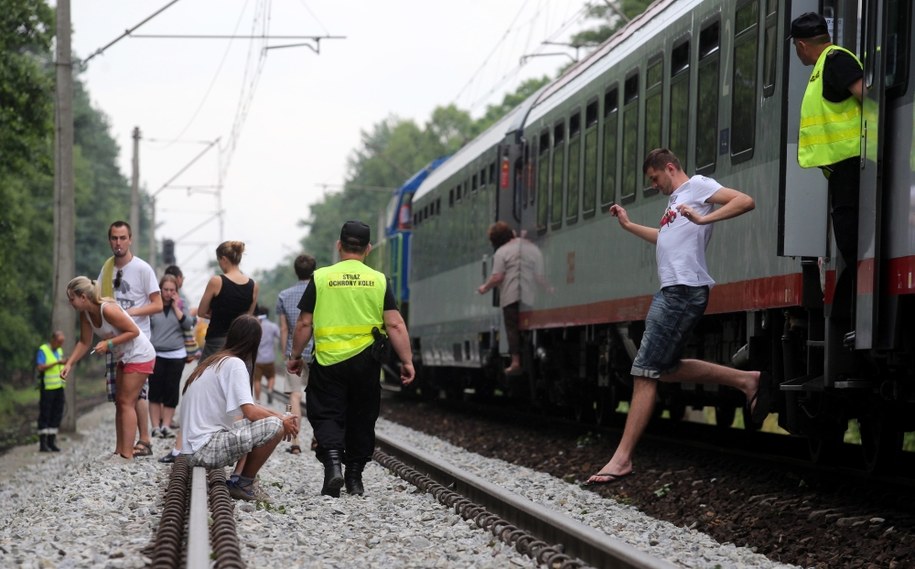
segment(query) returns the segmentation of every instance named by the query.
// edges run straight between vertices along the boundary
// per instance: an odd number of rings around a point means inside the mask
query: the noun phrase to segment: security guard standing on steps
[[[363,495],[362,470],[372,456],[375,444],[374,426],[379,414],[381,363],[390,344],[401,361],[401,379],[404,385],[411,383],[415,375],[408,333],[384,274],[369,268],[363,261],[371,250],[369,227],[360,221],[346,221],[336,244],[340,260],[337,264],[316,270],[299,303],[300,314],[296,322],[291,353],[287,355],[287,371],[298,375],[303,368],[302,351],[314,335],[314,357],[306,390],[306,411],[317,441],[316,457],[323,463],[325,472],[322,494],[337,497],[345,481],[348,494]]]
[[[62,347],[65,339],[63,332],[58,330],[53,333],[49,342],[40,346],[36,358],[36,366],[38,373],[40,394],[39,407],[38,430],[40,445],[40,452],[59,452],[60,448],[56,447],[56,438],[64,409],[64,383],[60,375],[60,371],[67,360],[63,356],[63,351]]]
[[[831,43],[826,20],[819,14],[808,12],[791,21],[791,36],[799,60],[806,66],[814,65],[801,106],[798,146],[798,164],[804,168],[820,167],[827,178],[833,228],[837,247],[846,267],[837,279],[835,298],[835,315],[842,321],[850,321],[853,309],[854,283],[857,266],[858,204],[860,169],[861,112],[863,93],[863,70],[860,62],[852,52]]]

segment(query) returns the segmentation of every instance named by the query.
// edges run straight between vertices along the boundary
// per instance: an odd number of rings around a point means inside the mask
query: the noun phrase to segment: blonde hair
[[[216,253],[217,259],[220,257],[225,257],[228,261],[234,265],[239,265],[241,261],[245,246],[244,242],[238,241],[225,241],[216,248]]]
[[[93,301],[96,305],[100,305],[104,302],[115,302],[115,299],[101,296],[101,290],[96,281],[91,280],[87,277],[83,276],[78,276],[70,280],[67,286],[67,293],[68,297],[72,294],[77,294]]]

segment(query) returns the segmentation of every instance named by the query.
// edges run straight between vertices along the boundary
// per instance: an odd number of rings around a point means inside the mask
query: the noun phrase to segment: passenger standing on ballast
[[[400,378],[405,386],[414,380],[411,348],[406,327],[387,282],[385,275],[366,266],[364,260],[371,250],[369,226],[359,221],[348,221],[343,225],[337,245],[340,262],[316,271],[299,304],[300,314],[296,322],[290,358],[287,362],[287,372],[298,375],[303,368],[302,352],[314,334],[314,359],[306,392],[306,411],[317,440],[316,456],[325,467],[322,495],[338,497],[345,480],[347,493],[363,495],[362,470],[371,458],[375,447],[374,426],[380,410],[380,374],[388,340],[401,360]]]
[[[835,243],[846,267],[837,276],[834,305],[841,321],[850,320],[853,311],[854,287],[857,268],[858,200],[860,173],[861,104],[863,96],[863,70],[860,62],[852,52],[831,43],[826,21],[820,14],[808,12],[795,19],[791,25],[791,37],[798,57],[802,64],[813,68],[801,106],[798,145],[798,164],[804,168],[819,167],[827,178]]]
[[[40,452],[59,452],[60,448],[56,447],[56,438],[63,414],[65,400],[64,389],[64,381],[60,374],[62,367],[67,361],[63,354],[63,345],[65,337],[62,331],[58,330],[52,334],[49,342],[41,345],[37,353],[36,366],[39,378],[40,398],[39,403],[38,431],[40,443]]]
[[[239,267],[245,247],[245,243],[238,241],[225,241],[216,248],[217,263],[224,274],[211,277],[207,284],[198,308],[197,317],[209,319],[201,360],[205,359],[223,348],[228,330],[233,320],[241,314],[253,315],[259,290],[256,282],[241,271]]]
[[[615,204],[609,209],[622,228],[655,245],[660,289],[653,297],[645,322],[645,328],[637,354],[632,365],[633,391],[625,426],[619,445],[608,463],[586,482],[591,485],[614,483],[633,473],[632,455],[653,414],[658,381],[725,385],[743,392],[747,400],[745,420],[760,424],[768,414],[772,395],[768,378],[757,371],[744,371],[695,359],[682,359],[683,350],[693,330],[703,316],[714,281],[708,272],[705,254],[713,223],[735,217],[754,209],[755,203],[751,197],[734,189],[723,187],[713,179],[699,175],[687,177],[677,157],[669,149],[654,149],[645,159],[642,170],[653,186],[669,199],[658,228],[633,223],[622,206]]]

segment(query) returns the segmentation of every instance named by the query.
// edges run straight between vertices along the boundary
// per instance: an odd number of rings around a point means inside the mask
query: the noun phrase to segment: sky
[[[207,266],[221,240],[241,240],[247,245],[241,268],[248,274],[272,268],[298,251],[306,230],[298,224],[309,215],[308,205],[320,201],[326,192],[339,192],[348,175],[347,158],[360,146],[361,134],[392,115],[424,125],[435,107],[453,103],[477,117],[527,79],[553,73],[576,52],[567,46],[543,45],[542,41],[567,42],[574,31],[595,25],[583,17],[584,0],[256,0],[141,0],[71,0],[73,55],[87,62],[81,75],[94,107],[108,116],[111,134],[120,146],[120,171],[130,180],[134,127],[140,128],[139,163],[141,189],[156,196],[156,240],[176,239],[176,258],[186,277],[184,290],[190,299],[198,298],[214,268]],[[145,38],[140,35],[271,36],[275,39],[217,39]],[[96,52],[167,5],[161,13],[100,53]],[[316,54],[314,41],[276,36],[340,36],[320,40]],[[519,65],[522,55],[560,53],[570,54],[534,57]],[[133,236],[147,244],[148,235]],[[305,43],[310,47],[277,47]]]

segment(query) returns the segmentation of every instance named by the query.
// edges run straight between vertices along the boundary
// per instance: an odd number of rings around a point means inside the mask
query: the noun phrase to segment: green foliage
[[[651,4],[653,0],[616,0],[610,7],[610,2],[593,2],[588,5],[588,16],[599,21],[596,27],[586,29],[571,36],[569,44],[584,46],[591,45],[597,45],[604,42],[625,25],[627,21],[639,15]]]
[[[37,347],[49,337],[54,276],[54,121],[55,70],[51,48],[54,29],[52,9],[42,0],[5,0],[0,15],[0,118],[0,241],[0,265],[15,277],[0,280],[0,326],[5,338],[0,344],[0,382],[26,385],[31,382],[33,362]],[[129,185],[117,166],[119,148],[110,135],[107,117],[91,107],[89,95],[76,77],[73,100],[74,122],[74,157],[76,213],[76,272],[94,278],[110,252],[105,235],[111,221],[129,218]],[[72,340],[75,331],[66,331]]]

